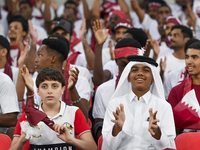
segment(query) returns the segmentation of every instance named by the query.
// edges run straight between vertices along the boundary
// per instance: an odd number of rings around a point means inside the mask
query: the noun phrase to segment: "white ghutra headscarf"
[[[131,84],[132,83],[128,82],[128,76],[133,65],[140,64],[148,66],[151,69],[154,81],[154,83],[152,83],[150,89],[151,93],[160,98],[164,100],[165,100],[164,91],[162,82],[158,69],[155,65],[156,61],[155,63],[154,60],[148,57],[142,56],[131,56],[127,58],[130,61],[125,68],[122,73],[116,89],[111,99],[113,99],[117,97],[122,96],[131,92],[132,88],[131,89]],[[152,64],[148,63],[150,62],[154,62]],[[136,61],[133,60],[135,59]],[[142,60],[139,60],[140,59]]]

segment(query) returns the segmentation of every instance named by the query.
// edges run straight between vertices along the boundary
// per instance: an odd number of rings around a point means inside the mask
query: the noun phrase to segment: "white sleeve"
[[[164,112],[162,116],[162,120],[161,118],[160,123],[161,136],[160,140],[156,140],[156,139],[152,137],[152,142],[153,146],[157,149],[162,149],[169,148],[176,149],[175,142],[174,143],[175,135],[176,135],[175,130],[174,119],[172,109],[170,104],[168,103],[167,102],[166,107],[163,108]]]
[[[103,102],[103,97],[102,93],[103,94],[101,90],[101,85],[97,88],[94,100],[93,110],[92,114],[94,119],[99,118],[104,119],[104,117],[106,109]]]
[[[135,135],[132,135],[128,134],[133,132],[131,131],[130,133],[130,129],[133,129],[129,126],[133,124],[132,121],[134,120],[126,119],[123,126],[122,131],[120,131],[116,137],[112,136],[112,131],[115,123],[111,122],[111,119],[115,119],[113,114],[112,112],[116,110],[116,107],[119,107],[115,101],[117,99],[114,99],[110,101],[106,109],[106,112],[103,124],[102,134],[103,136],[103,142],[102,149],[109,150],[116,150],[123,141],[127,141],[131,139],[130,137]]]
[[[166,77],[164,81],[164,86],[163,84],[164,87],[164,91],[166,101],[167,100],[170,92],[172,88],[171,82],[171,78],[173,74],[173,71],[169,73]]]
[[[79,76],[76,84],[75,85],[75,86],[80,97],[85,99],[89,101],[90,101],[90,94],[91,90],[90,89],[90,85],[88,81],[85,77]]]
[[[17,95],[14,83],[12,81],[9,76],[6,75],[2,73],[0,75],[1,80],[0,85],[0,110],[1,110],[3,114],[17,112],[19,112],[19,107],[18,102]]]
[[[82,54],[79,54],[75,63],[75,65],[87,68],[87,61],[84,53],[80,53]]]

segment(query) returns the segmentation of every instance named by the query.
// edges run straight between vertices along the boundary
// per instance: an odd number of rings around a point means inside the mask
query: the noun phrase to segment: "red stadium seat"
[[[5,134],[0,134],[0,141],[1,145],[0,143],[0,149],[3,150],[8,150],[10,148],[11,144],[11,140],[9,136]]]
[[[177,136],[177,138],[175,140],[177,150],[199,150],[200,148],[200,133],[196,132],[193,132],[189,133],[183,133]]]
[[[98,140],[98,150],[101,150],[103,141],[103,136],[101,135]]]

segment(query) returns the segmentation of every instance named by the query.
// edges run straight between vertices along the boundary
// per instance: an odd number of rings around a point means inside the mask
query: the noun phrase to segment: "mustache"
[[[170,40],[170,42],[174,42],[176,41]]]

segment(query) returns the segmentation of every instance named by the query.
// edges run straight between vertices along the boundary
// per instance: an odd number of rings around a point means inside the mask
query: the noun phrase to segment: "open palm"
[[[99,44],[99,45],[104,43],[107,38],[108,34],[108,29],[105,30],[105,33],[104,33],[102,28],[102,24],[100,20],[98,20],[94,21],[94,23],[93,30],[97,44]]]

